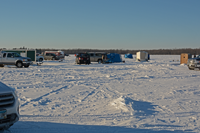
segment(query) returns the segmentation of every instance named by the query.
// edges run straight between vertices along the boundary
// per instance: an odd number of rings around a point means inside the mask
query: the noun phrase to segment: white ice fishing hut
[[[144,51],[140,51],[136,53],[136,61],[148,61],[148,53]]]

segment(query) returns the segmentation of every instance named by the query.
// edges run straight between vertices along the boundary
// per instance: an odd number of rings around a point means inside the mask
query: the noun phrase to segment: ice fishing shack
[[[136,53],[136,61],[148,61],[148,53],[144,51],[140,51]]]

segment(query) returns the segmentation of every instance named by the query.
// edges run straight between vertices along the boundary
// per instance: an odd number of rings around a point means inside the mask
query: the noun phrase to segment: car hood
[[[190,58],[187,60],[195,60],[200,58]]]
[[[9,87],[1,82],[0,83],[0,93],[6,93],[13,92],[12,88]]]
[[[25,59],[30,59],[32,58],[26,57],[18,57],[16,58]]]

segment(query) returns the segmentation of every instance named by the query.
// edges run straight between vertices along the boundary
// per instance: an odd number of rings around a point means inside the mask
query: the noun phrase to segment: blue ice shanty
[[[124,57],[127,58],[133,59],[133,58],[132,54],[128,53],[129,54],[125,54]]]
[[[122,62],[122,59],[120,54],[114,53],[111,53],[107,54],[108,61],[107,59],[106,62],[107,63],[113,63],[118,62]]]

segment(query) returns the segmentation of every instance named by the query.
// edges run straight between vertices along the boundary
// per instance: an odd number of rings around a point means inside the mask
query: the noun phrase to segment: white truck
[[[11,126],[16,122],[19,120],[19,102],[17,94],[15,89],[13,88],[11,88],[1,82],[0,83],[0,132],[5,129],[7,129]]]
[[[30,60],[32,59],[28,57],[23,57],[18,54],[19,53],[13,52],[7,52],[1,51],[0,54],[0,67],[4,67],[4,65],[15,65],[19,68],[22,68],[23,66],[27,68],[28,67],[32,64],[34,63]]]

